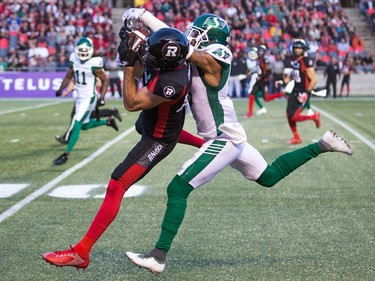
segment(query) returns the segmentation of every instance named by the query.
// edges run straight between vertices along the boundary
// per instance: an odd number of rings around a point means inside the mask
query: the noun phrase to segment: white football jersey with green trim
[[[220,61],[223,67],[221,79],[218,86],[212,87],[206,84],[199,72],[197,67],[193,64],[193,76],[191,90],[192,103],[191,110],[197,125],[198,134],[205,138],[206,140],[213,139],[220,139],[229,140],[240,143],[246,140],[246,135],[242,126],[238,123],[232,100],[228,95],[229,90],[228,83],[230,72],[230,67],[232,59],[232,52],[226,47],[219,44],[213,44],[204,49],[204,51],[208,52],[216,59]]]
[[[74,73],[75,89],[77,93],[77,98],[90,98],[96,94],[96,82],[97,84],[96,77],[94,71],[99,68],[103,68],[103,59],[100,57],[93,57],[86,61],[81,61],[74,52],[72,53],[69,59],[69,61],[73,68]]]

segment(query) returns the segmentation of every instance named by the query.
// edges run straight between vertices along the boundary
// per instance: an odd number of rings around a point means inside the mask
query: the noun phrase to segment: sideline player
[[[90,115],[90,119],[95,119],[99,120],[100,118],[107,117],[114,117],[120,121],[121,122],[122,122],[122,118],[117,108],[110,109],[106,108],[99,108],[99,106],[98,101],[95,108],[96,109],[92,111]],[[65,97],[71,92],[73,92],[72,96],[76,98],[76,92],[74,89],[75,84],[73,79],[72,79],[66,89],[62,91],[62,96]],[[57,141],[61,144],[67,145],[66,144],[68,143],[69,129],[69,127],[66,132],[62,135],[61,136],[57,135],[55,137],[56,141]],[[71,118],[71,123],[75,113],[75,105],[74,103],[72,110],[70,118]],[[97,78],[97,81],[96,88],[100,88],[101,86],[101,80]]]
[[[53,164],[57,165],[61,165],[67,162],[70,154],[79,138],[81,130],[88,130],[100,126],[106,125],[111,127],[118,131],[117,125],[113,117],[110,117],[106,120],[97,120],[89,117],[93,109],[94,111],[97,100],[96,88],[97,78],[101,79],[102,85],[100,91],[100,96],[99,105],[105,105],[104,99],[108,86],[108,79],[103,68],[103,59],[100,57],[92,57],[94,50],[93,44],[91,39],[87,37],[82,37],[77,43],[74,51],[71,55],[69,59],[70,66],[63,81],[59,89],[56,93],[56,96],[61,96],[63,91],[69,84],[74,76],[75,88],[77,95],[75,102],[75,113],[67,134],[68,143],[64,153],[62,154],[53,161]]]

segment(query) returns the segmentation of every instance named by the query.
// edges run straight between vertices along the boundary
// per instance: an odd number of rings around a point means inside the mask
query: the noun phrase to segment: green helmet
[[[220,17],[213,14],[203,14],[195,19],[192,24],[189,24],[185,33],[191,45],[193,45],[196,49],[205,47],[211,44],[221,44],[227,46],[229,42],[230,38],[230,29],[228,25],[225,20]]]
[[[78,57],[81,61],[85,61],[91,58],[92,56],[94,51],[93,44],[92,40],[88,37],[82,37],[77,43],[75,47],[75,52]]]

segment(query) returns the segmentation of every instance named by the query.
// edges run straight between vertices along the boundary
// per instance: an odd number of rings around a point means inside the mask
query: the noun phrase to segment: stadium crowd
[[[250,47],[264,44],[269,48],[268,56],[272,63],[284,61],[289,54],[289,45],[293,38],[304,38],[308,44],[310,54],[314,59],[318,70],[325,67],[333,56],[337,58],[341,66],[349,64],[354,72],[374,72],[374,63],[369,53],[365,52],[364,43],[337,0],[323,1],[304,0],[300,1],[288,0],[284,1],[272,0],[265,1],[243,0],[198,1],[194,0],[157,0],[146,2],[145,8],[169,25],[184,31],[189,23],[200,14],[213,13],[222,17],[228,22],[232,30],[230,47],[235,57],[239,56],[241,51],[247,51]],[[112,10],[107,0],[52,0],[48,1],[40,0],[21,1],[13,0],[5,0],[0,3],[0,70],[17,71],[65,71],[68,64],[68,58],[78,40],[84,35],[93,38],[96,54],[108,59],[116,50],[117,31],[113,30]],[[358,8],[368,13],[370,2],[362,0]]]
[[[64,0],[33,0],[27,1],[5,0],[0,2],[0,69],[11,71],[67,71],[69,55],[73,52],[76,42],[83,36],[87,36],[93,39],[97,56],[109,57],[111,52],[116,52],[116,33],[113,29],[112,10],[107,0],[96,1],[84,0],[80,1]]]

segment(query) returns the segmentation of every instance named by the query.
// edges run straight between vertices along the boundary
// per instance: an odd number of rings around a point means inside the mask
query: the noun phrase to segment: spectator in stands
[[[318,53],[319,47],[320,47],[318,42],[315,37],[309,37],[311,38],[307,41],[308,47],[308,53],[310,56],[310,57],[314,59],[316,55],[317,51]]]
[[[0,57],[6,58],[8,54],[9,44],[9,35],[5,28],[2,28],[0,31]]]
[[[49,55],[51,56],[48,56],[47,61],[45,65],[45,71],[48,72],[55,72],[57,69],[57,61],[56,63],[55,59],[53,55]]]
[[[351,40],[351,45],[354,49],[354,50],[358,51],[362,51],[364,48],[364,42],[362,38],[360,36],[358,32],[356,32],[352,35]]]
[[[23,54],[18,54],[17,63],[15,69],[16,67],[16,71],[29,71],[29,64],[28,60],[27,55]]]
[[[354,54],[353,58],[354,64],[354,69],[355,73],[359,73],[363,71],[364,71],[364,69],[362,63],[362,58],[363,58],[357,50]]]
[[[4,58],[0,56],[0,72],[4,72],[7,68],[7,64]]]
[[[69,69],[69,65],[68,58],[64,55],[60,54],[58,57],[58,63],[57,61],[56,71],[67,71],[68,67]]]
[[[8,56],[5,59],[5,61],[7,65],[7,70],[10,71],[16,71],[17,69],[18,60],[18,56],[16,50],[17,49],[10,49],[9,52]]]
[[[366,52],[364,57],[362,58],[361,63],[363,67],[364,72],[367,73],[369,72],[374,73],[374,62],[372,57],[370,53],[368,52]]]
[[[345,37],[342,37],[340,41],[337,45],[337,48],[339,52],[345,52],[345,53],[349,52],[350,48],[350,44],[349,43],[346,39]]]

